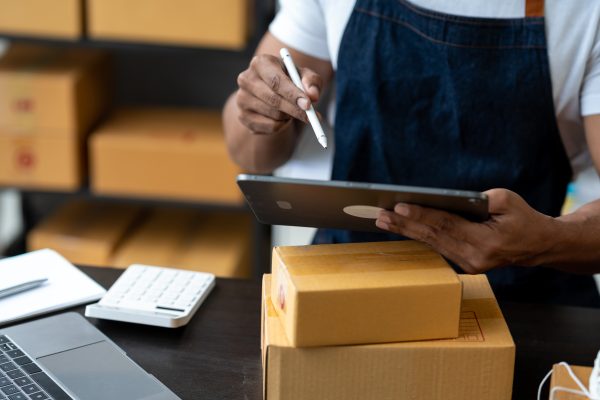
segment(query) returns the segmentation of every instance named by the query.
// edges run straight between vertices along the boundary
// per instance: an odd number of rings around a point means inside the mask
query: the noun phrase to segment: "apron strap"
[[[526,9],[525,16],[534,18],[537,17],[544,17],[544,5],[545,1],[543,0],[527,0],[525,1],[526,5],[525,4]]]

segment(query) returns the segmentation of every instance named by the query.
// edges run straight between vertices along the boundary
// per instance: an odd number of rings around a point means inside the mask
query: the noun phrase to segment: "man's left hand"
[[[553,232],[555,232],[555,219],[540,213],[533,209],[517,193],[504,189],[493,189],[486,192],[489,200],[490,220],[480,223],[471,222],[459,216],[447,212],[415,205],[401,203],[396,205],[393,211],[381,211],[376,223],[379,228],[426,243],[441,254],[456,263],[467,273],[481,273],[494,268],[509,265],[533,266],[538,265],[540,256],[550,250],[553,245]]]

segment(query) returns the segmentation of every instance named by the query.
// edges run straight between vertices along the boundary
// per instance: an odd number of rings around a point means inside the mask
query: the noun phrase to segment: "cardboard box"
[[[50,37],[69,39],[76,39],[81,37],[83,29],[83,0],[0,0],[0,32],[5,34]]]
[[[184,109],[129,109],[118,112],[95,132],[90,139],[91,173],[91,187],[96,193],[156,197],[219,203],[240,204],[242,200],[235,179],[240,170],[229,158],[224,139],[220,112],[213,112]]]
[[[27,236],[27,243],[28,251],[32,251],[47,248],[54,249],[74,264],[96,266],[110,266],[114,251],[127,232],[141,215],[142,208],[134,205],[101,203],[77,200],[66,204],[35,227]]]
[[[461,297],[461,284],[456,274],[441,256],[422,243],[411,241],[387,242],[274,247],[272,261],[273,285],[271,294],[289,340],[293,346],[309,346],[376,343],[458,337],[458,332]]]
[[[106,108],[110,92],[108,59],[105,53],[97,50],[68,48],[57,48],[21,44],[10,46],[6,54],[0,58],[0,127],[3,131],[21,135],[32,134],[41,136],[71,138],[86,133],[99,118]]]
[[[0,185],[15,186],[47,189],[74,190],[80,187],[85,169],[83,163],[82,152],[84,148],[79,138],[68,139],[39,137],[34,135],[5,135],[0,128]]]
[[[262,348],[264,396],[265,400],[299,400],[332,399],[359,400],[369,399],[386,400],[409,399],[446,400],[482,399],[489,400],[511,400],[515,352],[515,345],[485,276],[461,276],[464,286],[459,339],[367,345],[302,348],[294,348],[290,344],[270,300],[270,277],[266,276],[263,282],[263,315]]]
[[[131,264],[138,263],[179,268],[212,273],[221,277],[249,278],[250,274],[250,220],[247,216],[235,214],[215,213],[207,214],[185,209],[154,209],[125,239],[117,251],[113,260],[113,266],[124,268]]]
[[[130,265],[137,263],[160,266],[169,266],[177,249],[191,230],[197,218],[197,212],[186,209],[175,209],[162,208],[152,210],[146,218],[133,230],[127,236],[117,250],[111,264],[119,268],[125,268]]]
[[[248,279],[252,274],[251,264],[252,248],[252,229],[251,220],[248,215],[236,213],[212,213],[201,216],[189,234],[177,249],[169,265],[178,268],[212,273],[219,277]]]
[[[144,42],[241,49],[246,45],[249,28],[251,0],[231,0],[209,1],[187,0],[88,0],[88,14],[89,32],[91,37],[101,39],[138,41]]]
[[[558,364],[553,365],[553,372],[551,377],[550,390],[559,387],[580,391],[579,387],[573,380],[565,367]],[[589,379],[592,371],[592,367],[571,366],[571,368],[576,377],[578,377],[585,387],[587,388],[589,384]],[[589,400],[588,396],[574,394],[559,390],[556,391],[553,397],[551,395],[550,400]]]

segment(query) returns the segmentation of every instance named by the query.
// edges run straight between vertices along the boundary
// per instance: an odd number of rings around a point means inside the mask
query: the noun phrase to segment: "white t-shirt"
[[[600,0],[546,0],[546,28],[554,103],[558,124],[565,147],[576,172],[591,164],[584,133],[582,117],[600,113]],[[270,26],[270,32],[287,45],[308,55],[331,61],[333,68],[336,69],[338,52],[342,36],[355,4],[354,0],[280,0],[281,9]],[[449,14],[489,18],[522,18],[525,13],[525,0],[410,0],[414,5]]]

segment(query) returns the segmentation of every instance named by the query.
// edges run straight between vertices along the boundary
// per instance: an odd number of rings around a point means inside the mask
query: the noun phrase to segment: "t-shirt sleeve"
[[[586,69],[581,95],[581,115],[585,117],[591,115],[600,114],[600,28],[599,28],[595,39],[595,43],[590,56]]]
[[[327,42],[327,32],[322,8],[320,7],[319,0],[280,0],[280,9],[275,18],[269,27],[270,33],[290,47],[307,55],[326,60],[330,60],[329,52]]]

